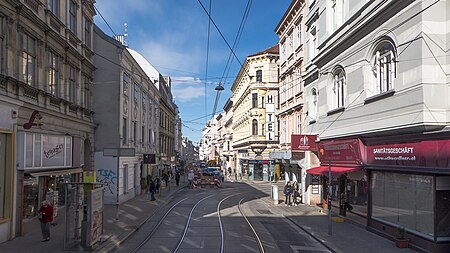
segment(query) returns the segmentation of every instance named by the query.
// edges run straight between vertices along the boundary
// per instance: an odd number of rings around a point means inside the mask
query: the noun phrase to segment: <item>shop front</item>
[[[68,182],[82,182],[82,169],[79,164],[79,160],[83,155],[81,141],[77,140],[73,137],[64,135],[53,135],[29,132],[19,132],[17,136],[18,144],[17,161],[17,180],[19,192],[18,198],[20,214],[18,218],[19,232],[23,233],[22,228],[22,224],[27,221],[36,217],[40,204],[44,200],[48,200],[53,206],[55,210],[54,214],[55,218],[60,214],[60,209],[65,205],[64,184]]]
[[[326,189],[322,197],[322,205],[325,206],[329,203],[326,202],[328,194],[331,198],[331,205],[339,209],[339,215],[346,216],[349,211],[355,214],[367,217],[368,193],[368,181],[366,173],[363,167],[363,156],[364,146],[360,139],[335,140],[327,140],[318,142],[318,153],[320,162],[320,166],[314,167],[307,170],[307,173],[313,175],[320,175],[323,189]],[[328,185],[330,175],[331,177],[331,185]]]
[[[367,140],[366,152],[367,160],[366,168],[369,173],[370,183],[370,196],[371,196],[369,225],[379,231],[396,237],[399,228],[405,228],[409,240],[414,244],[434,252],[450,252],[450,139],[445,139],[434,136],[427,139],[409,136],[408,138],[397,138],[386,140]]]

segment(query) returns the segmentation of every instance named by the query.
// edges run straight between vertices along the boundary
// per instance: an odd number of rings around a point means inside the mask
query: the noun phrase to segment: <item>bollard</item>
[[[271,193],[274,203],[274,205],[278,205],[278,186],[276,185],[272,185],[272,195]]]

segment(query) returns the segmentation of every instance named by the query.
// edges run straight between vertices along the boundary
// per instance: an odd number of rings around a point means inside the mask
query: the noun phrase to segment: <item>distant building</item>
[[[233,103],[232,107],[233,117],[232,129],[233,135],[233,142],[232,146],[236,163],[236,173],[251,180],[268,180],[269,170],[275,171],[273,162],[268,155],[278,146],[278,136],[275,134],[278,132],[277,119],[275,114],[278,92],[278,73],[279,47],[277,45],[247,57],[236,78],[231,89],[233,93],[232,99]]]

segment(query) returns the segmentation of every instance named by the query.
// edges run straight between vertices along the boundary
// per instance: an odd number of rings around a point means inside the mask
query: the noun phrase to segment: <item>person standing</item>
[[[300,202],[298,200],[300,196],[299,192],[299,188],[297,180],[296,182],[295,180],[292,188],[293,196],[293,204],[296,206],[298,206],[298,202]]]
[[[188,174],[188,178],[189,188],[192,188],[193,187],[194,175],[194,173],[192,169]]]
[[[158,193],[160,192],[160,181],[159,177],[156,177],[155,180],[155,192]]]
[[[53,208],[47,200],[44,200],[39,210],[38,211],[38,217],[40,221],[40,225],[43,238],[42,242],[49,241],[50,239],[50,227],[53,220],[54,210]]]
[[[284,188],[283,192],[285,196],[285,206],[289,206],[290,208],[291,204],[291,197],[292,189],[290,181],[288,181]]]
[[[180,176],[180,172],[177,171],[175,176],[176,186],[179,186]]]
[[[155,181],[151,180],[150,181],[149,191],[151,195],[151,201],[155,201],[155,197],[154,195],[156,190],[156,186]]]

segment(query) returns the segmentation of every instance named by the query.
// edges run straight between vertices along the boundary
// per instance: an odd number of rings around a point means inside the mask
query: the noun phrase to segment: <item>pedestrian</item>
[[[291,199],[292,189],[290,181],[288,181],[284,188],[283,192],[285,196],[285,206],[289,206],[290,208],[291,204]]]
[[[154,181],[155,181],[155,192],[158,193],[160,192],[160,181],[159,177],[156,177]]]
[[[165,174],[164,172],[163,179],[165,182],[165,186],[168,187],[169,181],[169,176],[166,172]]]
[[[54,210],[53,208],[47,200],[43,200],[40,208],[38,211],[38,217],[40,221],[40,225],[43,239],[41,242],[45,242],[50,240],[50,227],[53,220]]]
[[[180,172],[177,171],[175,176],[176,186],[179,186],[180,176]]]
[[[154,180],[151,180],[150,182],[149,191],[151,195],[151,201],[155,201],[155,196],[154,196],[156,189],[156,185]]]
[[[192,188],[193,186],[194,176],[194,172],[192,169],[188,174],[188,178],[189,188]]]
[[[293,197],[293,202],[296,207],[300,201],[299,202],[300,197],[299,190],[298,182],[296,181],[294,181],[292,189]]]

